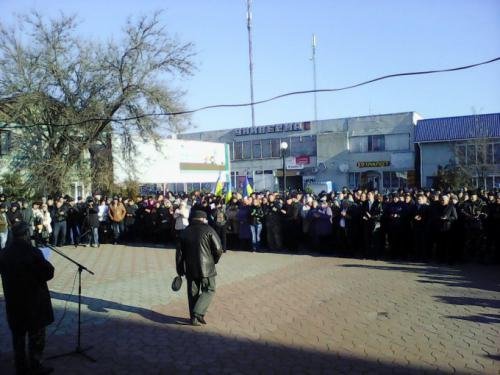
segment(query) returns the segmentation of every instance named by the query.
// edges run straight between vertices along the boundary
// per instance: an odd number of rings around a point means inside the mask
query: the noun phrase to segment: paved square
[[[187,301],[185,287],[178,293],[171,292],[170,283],[175,274],[173,249],[105,245],[100,248],[63,248],[68,254],[95,271],[95,276],[83,275],[83,344],[93,347],[88,353],[98,360],[95,364],[78,357],[68,357],[50,361],[58,374],[335,374],[420,374],[425,373],[500,374],[500,268],[496,266],[467,265],[452,267],[411,263],[397,263],[317,256],[313,254],[282,254],[231,252],[224,254],[218,267],[217,295],[206,317],[209,324],[203,327],[187,326]],[[46,352],[47,356],[72,350],[76,343],[77,304],[75,278],[76,268],[54,253],[51,259],[56,268],[56,276],[50,285],[57,322],[47,329],[49,335]],[[12,350],[0,288],[0,375],[12,372]]]

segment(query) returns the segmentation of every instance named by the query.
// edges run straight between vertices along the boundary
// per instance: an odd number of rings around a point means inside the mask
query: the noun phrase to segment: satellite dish
[[[346,173],[349,169],[349,168],[348,164],[344,163],[339,165],[339,169],[342,173]]]

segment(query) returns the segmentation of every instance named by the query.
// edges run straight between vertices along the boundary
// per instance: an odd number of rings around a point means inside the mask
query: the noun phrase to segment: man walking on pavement
[[[217,274],[215,265],[218,263],[223,251],[220,239],[215,230],[208,225],[207,216],[206,212],[196,209],[192,216],[192,224],[185,229],[182,233],[179,245],[176,250],[176,257],[177,273],[181,276],[186,276],[187,282],[187,290],[191,324],[194,326],[200,326],[200,324],[206,324],[204,317],[212,300],[215,295],[215,278]]]

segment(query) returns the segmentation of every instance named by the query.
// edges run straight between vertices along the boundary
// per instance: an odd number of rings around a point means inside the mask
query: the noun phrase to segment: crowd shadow
[[[415,263],[389,262],[385,265],[348,264],[339,265],[339,267],[401,272],[417,274],[419,283],[434,284],[438,284],[453,288],[461,288],[476,289],[482,291],[500,293],[500,267],[487,267],[483,265],[446,266],[433,264]],[[433,296],[437,301],[442,303],[465,306],[477,306],[495,309],[500,309],[500,299],[493,299],[476,297],[454,296]],[[447,316],[448,318],[466,320],[478,323],[493,324],[499,323],[498,315],[490,314],[482,314],[463,317],[461,316]]]
[[[111,317],[103,324],[95,324],[91,321],[96,317],[83,311],[83,345],[92,347],[88,354],[97,360],[95,364],[79,358],[66,357],[46,362],[57,369],[53,374],[100,374],[123,373],[146,374],[236,373],[247,374],[270,373],[280,374],[301,373],[325,373],[332,374],[365,372],[375,374],[386,374],[390,373],[403,374],[444,374],[448,372],[433,369],[408,365],[403,358],[394,358],[394,362],[386,362],[372,358],[354,355],[341,354],[332,347],[330,352],[308,349],[303,347],[276,343],[271,341],[228,336],[208,332],[202,327],[194,327],[178,325],[152,325],[144,321],[128,320]],[[86,305],[100,311],[113,308],[124,309],[124,311],[139,312],[162,322],[176,322],[179,318],[167,316],[136,307],[103,300],[85,297]],[[49,335],[45,352],[46,357],[65,352],[75,344],[75,334]],[[13,374],[12,351],[0,352],[0,374]],[[64,319],[68,322],[75,322],[77,311],[71,310]],[[0,335],[10,336],[5,322],[0,322]],[[60,316],[63,308],[56,308],[56,315]],[[56,298],[67,297],[60,293]],[[0,298],[0,309],[4,303]]]

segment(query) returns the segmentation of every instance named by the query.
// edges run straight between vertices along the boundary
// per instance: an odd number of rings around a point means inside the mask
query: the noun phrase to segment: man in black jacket
[[[380,231],[380,222],[383,212],[381,204],[375,199],[374,192],[370,191],[367,195],[367,199],[363,204],[361,212],[364,242],[364,251],[363,258],[371,257],[378,259],[380,255],[380,243],[379,239]]]
[[[191,225],[184,230],[181,236],[180,245],[176,250],[176,257],[177,273],[181,276],[185,275],[187,280],[187,288],[190,316],[192,325],[197,326],[201,324],[206,324],[204,317],[209,306],[215,294],[215,276],[217,275],[215,266],[218,262],[222,254],[222,247],[221,242],[215,230],[207,224],[207,216],[205,212],[197,209],[193,214]]]
[[[25,221],[12,226],[13,241],[7,248],[0,253],[0,268],[5,298],[7,320],[12,333],[16,370],[16,374],[48,374],[54,370],[41,365],[41,359],[45,344],[45,327],[52,323],[54,319],[51,301],[47,283],[54,275],[54,268],[44,257],[41,251],[31,245],[30,236],[30,227]],[[26,335],[28,335],[28,362],[26,358]]]

